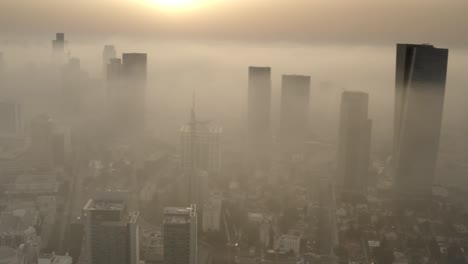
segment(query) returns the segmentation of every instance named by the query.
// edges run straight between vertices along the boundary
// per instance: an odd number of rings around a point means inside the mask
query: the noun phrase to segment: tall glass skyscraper
[[[443,112],[448,60],[448,49],[441,49],[428,45],[397,44],[395,95],[394,144],[395,188],[400,197],[408,196],[415,198],[424,198],[430,194],[435,172]]]

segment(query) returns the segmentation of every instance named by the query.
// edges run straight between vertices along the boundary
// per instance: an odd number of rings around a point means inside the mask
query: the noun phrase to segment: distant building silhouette
[[[0,102],[0,137],[16,137],[24,131],[22,130],[21,105],[13,101],[4,100]]]
[[[215,125],[210,125],[206,122],[197,121],[196,119],[192,119],[190,123],[182,127],[179,132],[181,152],[181,161],[184,171],[203,170],[213,174],[218,174],[221,166],[221,155],[220,142],[223,131],[222,127]]]
[[[59,130],[51,117],[46,114],[36,116],[32,119],[30,127],[31,142],[29,152],[31,159],[31,164],[33,168],[44,170],[49,170],[57,166],[64,165],[66,158],[66,137],[65,132]]]
[[[81,63],[79,58],[71,58],[62,68],[61,74],[62,86],[62,95],[63,111],[67,118],[78,116],[81,114],[84,107],[85,96],[86,90],[90,88],[90,82],[89,77],[87,73],[81,69]]]
[[[221,167],[221,139],[223,131],[222,127],[215,125],[210,125],[208,122],[198,121],[195,112],[195,103],[192,107],[190,122],[182,127],[179,132],[180,142],[181,168],[182,167],[184,174],[187,178],[188,188],[188,198],[190,203],[200,204],[201,196],[201,189],[203,185],[203,181],[200,177],[205,173],[202,172],[208,173],[211,175],[218,175]]]
[[[52,40],[52,47],[54,52],[56,52],[63,53],[65,50],[65,34],[63,33],[56,33],[56,39],[54,40]]]
[[[441,49],[428,45],[397,44],[396,67],[394,138],[394,149],[395,183],[396,190],[400,197],[404,195],[421,198],[430,194],[435,172],[443,112],[448,58],[448,49]]]
[[[86,257],[88,264],[138,264],[140,260],[139,257],[139,228],[137,223],[139,212],[129,212],[127,200],[128,193],[120,192],[107,192],[99,194],[94,198],[89,200],[83,209],[85,216]]]
[[[163,229],[164,253],[164,264],[196,264],[197,262],[198,249],[197,244],[197,213],[196,206],[192,205],[191,207],[187,208],[169,207],[164,209],[164,217],[162,229]]]
[[[147,69],[147,55],[142,53],[127,53],[122,55],[122,60],[115,58],[110,60],[107,69],[107,78],[108,98],[110,109],[110,118],[112,127],[123,136],[138,135],[142,133],[145,127],[146,95]]]
[[[351,91],[345,91],[342,94],[338,138],[338,155],[337,167],[338,173],[337,184],[346,192],[360,193],[367,187],[370,156],[371,132],[372,123],[368,118],[368,110],[369,98],[368,93]]]
[[[65,34],[63,33],[56,33],[56,39],[52,41],[52,51],[53,61],[56,63],[61,64],[65,62],[65,46],[66,48]]]
[[[281,106],[280,125],[280,141],[283,146],[283,149],[289,151],[295,151],[303,145],[307,138],[308,130],[309,109],[310,91],[310,76],[290,75],[283,75],[282,80]]]
[[[51,169],[54,164],[54,152],[53,147],[54,135],[53,133],[55,125],[51,117],[45,114],[42,114],[32,119],[30,128],[31,138],[30,152],[32,160],[32,166],[41,169]]]
[[[255,67],[251,66],[249,69],[248,92],[247,117],[248,139],[249,148],[250,152],[254,152],[261,155],[262,154],[257,152],[267,152],[267,147],[271,139],[271,123],[270,119],[271,105],[271,67]]]
[[[102,57],[103,66],[104,74],[105,76],[107,73],[107,66],[111,61],[111,59],[115,59],[117,56],[116,50],[114,46],[112,45],[105,45],[103,50]]]

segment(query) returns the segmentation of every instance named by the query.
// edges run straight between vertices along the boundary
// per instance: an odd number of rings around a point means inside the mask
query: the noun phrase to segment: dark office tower
[[[338,138],[338,166],[337,185],[341,187],[344,192],[360,193],[366,189],[367,183],[370,155],[371,131],[372,122],[368,118],[368,107],[369,97],[367,93],[361,92],[346,91],[342,93]]]
[[[395,99],[394,146],[395,186],[399,197],[422,198],[430,195],[435,172],[442,119],[448,59],[448,49],[439,49],[429,45],[397,44]]]
[[[128,53],[122,55],[122,73],[124,78],[127,100],[126,102],[127,116],[123,119],[129,122],[126,123],[137,133],[143,132],[145,125],[145,109],[146,103],[145,103],[147,72],[147,54],[139,53]]]
[[[192,205],[191,207],[187,208],[169,207],[164,209],[164,217],[162,229],[163,229],[164,253],[164,264],[197,264],[197,215],[196,206]]]
[[[103,63],[104,74],[106,74],[107,70],[107,66],[110,62],[112,58],[113,60],[117,56],[115,47],[112,45],[105,45],[104,48],[102,55],[102,59]]]
[[[86,262],[92,264],[139,264],[139,230],[137,222],[139,212],[129,212],[127,200],[128,193],[116,192],[107,192],[100,194],[95,198],[89,200],[83,209],[85,215],[86,257]]]
[[[0,137],[15,137],[22,133],[21,114],[21,107],[18,103],[11,101],[0,101]]]
[[[65,50],[65,37],[64,33],[56,33],[56,39],[52,41],[52,46],[54,54],[55,53],[63,53]]]
[[[56,39],[52,41],[52,56],[53,62],[59,65],[64,63],[65,61],[65,45],[66,47],[65,37],[64,33],[56,33]]]
[[[31,137],[31,143],[30,147],[31,161],[33,166],[40,169],[49,169],[53,168],[54,158],[53,140],[54,122],[48,115],[44,114],[36,117],[32,120],[30,129]]]
[[[271,136],[270,131],[270,119],[271,97],[271,67],[249,67],[248,96],[247,120],[249,145],[252,151],[258,148],[265,148]]]
[[[309,106],[310,88],[310,76],[288,75],[283,75],[282,82],[281,108],[280,125],[280,140],[283,150],[296,152],[300,148],[307,139],[308,129]]]

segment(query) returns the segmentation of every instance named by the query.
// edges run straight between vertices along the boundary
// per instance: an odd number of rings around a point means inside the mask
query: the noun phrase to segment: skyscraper
[[[271,67],[249,67],[248,96],[247,122],[248,128],[248,137],[251,150],[259,147],[262,148],[269,140],[271,136],[270,129],[271,92]]]
[[[110,62],[112,58],[113,60],[117,56],[115,47],[112,45],[105,45],[103,50],[102,57],[103,66],[104,74],[105,76],[107,73],[107,66]]]
[[[369,166],[372,122],[368,118],[368,106],[369,98],[368,93],[351,91],[346,91],[342,93],[338,138],[338,166],[337,185],[341,187],[345,192],[362,192],[367,186],[367,179]]]
[[[396,67],[394,137],[395,188],[400,197],[404,195],[421,198],[430,194],[435,172],[443,112],[448,56],[448,49],[441,49],[428,45],[397,44]]]
[[[181,152],[181,161],[184,171],[191,171],[192,169],[199,170],[203,170],[213,174],[219,173],[221,162],[221,155],[220,142],[223,131],[222,127],[215,125],[210,125],[206,123],[197,121],[183,126],[179,131]]]
[[[53,52],[56,53],[63,53],[65,50],[65,34],[63,33],[56,33],[56,39],[54,40],[52,40],[52,44]]]
[[[0,101],[0,136],[5,137],[17,136],[22,132],[21,109],[21,105],[15,102],[11,101],[7,101],[3,100],[5,101]]]
[[[197,244],[197,215],[196,206],[194,205],[188,208],[167,207],[164,211],[163,230],[164,252],[164,264],[196,264],[197,262],[198,249]]]
[[[61,74],[62,84],[62,99],[63,107],[62,105],[63,113],[67,118],[79,116],[84,109],[85,97],[86,91],[89,87],[90,81],[87,73],[81,69],[81,63],[79,58],[71,58],[62,68]]]
[[[310,76],[290,75],[283,75],[282,82],[281,107],[280,126],[280,141],[283,146],[283,149],[290,151],[296,151],[304,142],[307,138],[308,132],[309,104],[310,94]]]
[[[146,103],[145,103],[147,72],[147,55],[142,53],[128,53],[122,55],[122,60],[115,58],[111,59],[107,67],[107,80],[111,122],[114,130],[126,136],[140,134],[145,129],[145,117]]]
[[[128,116],[128,124],[133,125],[137,133],[141,132],[145,129],[146,92],[147,70],[147,54],[139,53],[124,53],[122,56],[122,73],[125,79],[125,85],[128,92],[128,111],[130,116]]]
[[[65,49],[66,46],[65,35],[64,33],[56,33],[56,39],[52,41],[52,58],[53,62],[57,65],[61,65],[66,62],[66,58]]]
[[[85,227],[86,245],[87,263],[94,264],[139,264],[139,230],[137,222],[138,216],[138,212],[129,212],[127,202],[128,194],[123,192],[107,192],[99,194],[96,198],[89,200],[83,209],[85,216]]]
[[[198,121],[195,112],[195,104],[192,107],[190,122],[182,127],[179,132],[180,142],[181,168],[182,167],[184,174],[187,178],[188,188],[188,201],[191,203],[199,204],[201,197],[200,189],[202,185],[201,176],[205,172],[215,176],[219,173],[221,165],[221,151],[220,142],[223,132],[222,127],[215,125],[211,125],[206,122]]]

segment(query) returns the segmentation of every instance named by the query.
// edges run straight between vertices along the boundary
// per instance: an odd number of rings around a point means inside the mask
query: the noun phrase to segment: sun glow
[[[148,0],[150,1],[158,8],[168,11],[185,11],[190,10],[201,7],[209,1],[206,0]]]

